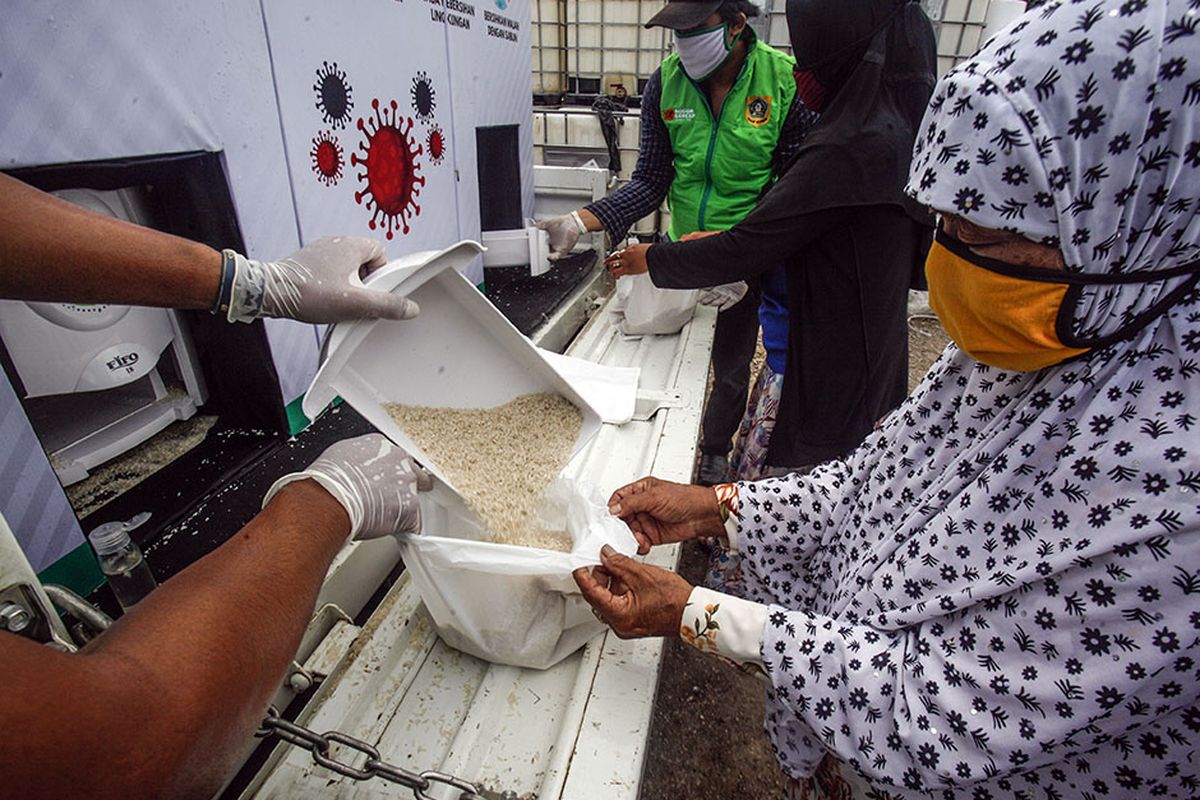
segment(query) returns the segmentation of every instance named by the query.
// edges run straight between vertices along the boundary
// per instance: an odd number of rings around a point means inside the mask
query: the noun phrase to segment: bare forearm
[[[209,309],[217,295],[222,256],[214,249],[182,238],[101,216],[39,191],[7,176],[0,175],[0,296],[30,300],[121,303],[195,309]]]
[[[591,211],[585,208],[579,210],[578,213],[580,218],[589,232],[595,232],[604,230],[604,223]]]
[[[338,503],[312,481],[302,481],[284,488],[265,510],[225,545],[164,584],[79,656],[66,656],[23,642],[15,649],[12,640],[1,641],[0,662],[17,682],[0,702],[0,726],[25,731],[29,749],[12,763],[0,754],[0,770],[19,786],[51,796],[66,796],[86,786],[92,794],[131,797],[210,796],[233,768],[298,645],[326,571],[349,531],[348,519]],[[71,770],[54,770],[50,760],[73,765]]]
[[[129,631],[114,630],[123,637],[109,647],[119,646],[127,657],[172,677],[181,687],[192,686],[191,692],[180,692],[181,715],[192,723],[184,728],[191,733],[177,744],[187,749],[194,773],[211,769],[219,779],[242,751],[298,647],[329,565],[347,537],[350,522],[339,504],[314,482],[305,481],[286,487],[268,507],[224,546],[165,584],[128,618]]]

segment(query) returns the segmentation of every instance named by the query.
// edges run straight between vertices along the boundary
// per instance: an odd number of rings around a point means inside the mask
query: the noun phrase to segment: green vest
[[[675,174],[668,196],[671,215],[670,237],[677,242],[685,234],[695,231],[728,229],[741,220],[756,204],[772,179],[772,156],[795,95],[794,58],[757,41],[748,52],[744,64],[715,121],[705,92],[685,74],[677,54],[670,55],[661,65],[662,94],[659,107],[671,141]]]

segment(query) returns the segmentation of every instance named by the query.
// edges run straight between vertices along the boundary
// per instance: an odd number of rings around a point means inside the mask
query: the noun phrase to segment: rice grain
[[[549,484],[557,477],[565,465],[582,426],[582,417],[574,405],[560,395],[540,393],[520,396],[506,404],[490,409],[463,409],[387,404],[386,410],[483,519],[493,542],[569,552],[573,544],[566,532],[546,530],[536,522],[537,511]]]

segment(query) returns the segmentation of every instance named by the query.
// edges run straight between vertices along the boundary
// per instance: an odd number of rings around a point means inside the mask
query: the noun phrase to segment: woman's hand
[[[652,636],[678,636],[683,613],[693,587],[675,573],[639,562],[605,545],[600,554],[601,565],[590,570],[585,567],[575,570],[573,577],[598,619],[609,625],[621,639]]]
[[[675,483],[651,477],[646,477],[622,487],[614,492],[608,503],[610,513],[626,522],[638,542],[638,554],[648,553],[651,546],[684,541],[700,537],[716,537],[724,534],[724,525],[714,488]]]
[[[605,260],[605,264],[613,278],[619,278],[625,276],[645,273],[648,269],[647,258],[646,254],[652,245],[644,244],[633,244],[611,254]]]

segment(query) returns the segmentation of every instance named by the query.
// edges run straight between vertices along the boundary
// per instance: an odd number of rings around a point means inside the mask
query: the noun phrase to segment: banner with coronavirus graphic
[[[445,22],[431,18],[425,3],[417,1],[384,3],[368,0],[334,3],[305,0],[268,0],[263,5],[300,236],[306,243],[327,234],[352,234],[378,237],[386,243],[390,256],[444,247],[464,237],[460,229],[454,157],[447,130],[453,127]]]

